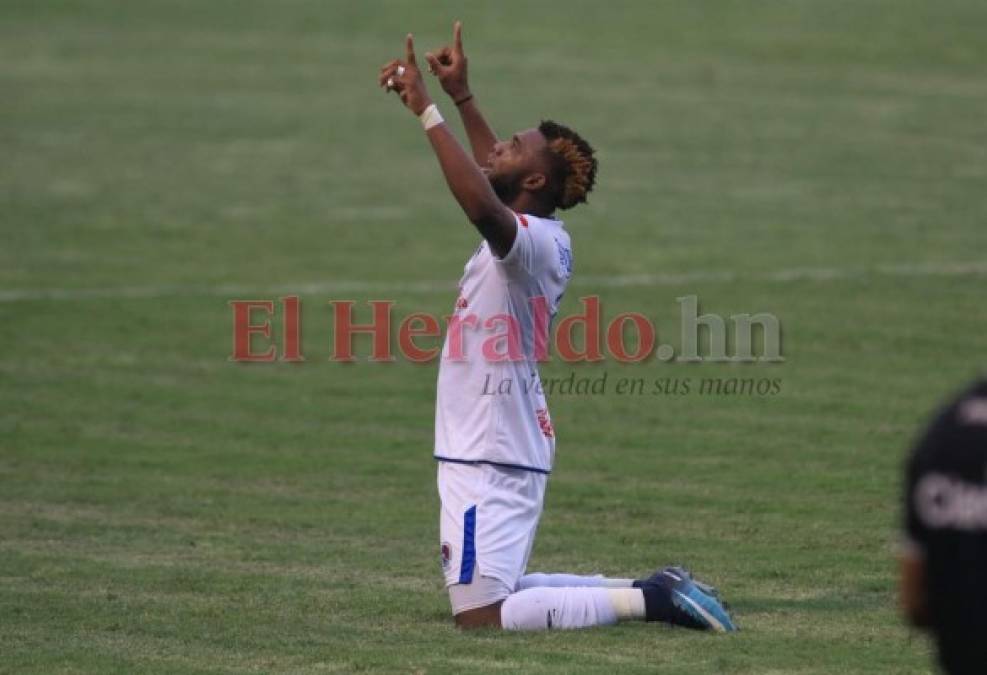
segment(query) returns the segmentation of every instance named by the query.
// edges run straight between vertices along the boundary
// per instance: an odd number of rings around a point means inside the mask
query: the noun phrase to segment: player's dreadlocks
[[[549,154],[552,159],[554,178],[553,183],[556,187],[555,201],[557,207],[564,210],[587,201],[587,195],[593,189],[597,168],[597,161],[594,156],[594,150],[589,143],[570,128],[550,120],[544,120],[539,126],[539,130],[548,142]]]

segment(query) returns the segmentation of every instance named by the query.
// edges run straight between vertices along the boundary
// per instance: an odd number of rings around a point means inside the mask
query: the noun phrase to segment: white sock
[[[614,624],[621,618],[644,618],[644,598],[640,589],[614,589],[583,587],[578,588],[536,587],[520,591],[509,596],[501,606],[501,621],[503,629],[529,631],[552,629],[571,629]]]
[[[523,576],[518,583],[518,590],[537,587],[593,587],[616,588],[632,588],[633,579],[609,578],[601,575],[585,576],[561,573],[550,574],[542,573],[531,573]]]
[[[619,620],[646,620],[646,606],[643,591],[637,588],[609,588],[607,591]]]

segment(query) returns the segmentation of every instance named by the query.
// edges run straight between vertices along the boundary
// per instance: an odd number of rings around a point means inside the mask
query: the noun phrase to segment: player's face
[[[487,165],[483,169],[495,191],[502,201],[509,203],[521,192],[527,179],[536,174],[545,174],[543,153],[547,144],[543,135],[536,129],[530,129],[513,134],[511,138],[500,141],[496,144],[488,157]]]

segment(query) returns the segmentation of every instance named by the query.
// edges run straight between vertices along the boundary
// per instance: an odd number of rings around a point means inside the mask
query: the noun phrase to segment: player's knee
[[[493,626],[500,627],[500,606],[511,593],[511,589],[503,582],[497,579],[476,574],[471,583],[465,584],[453,584],[448,589],[452,611],[457,626],[461,628],[473,628]]]
[[[454,615],[455,625],[461,629],[473,629],[478,628],[501,627],[501,607],[503,600],[496,603],[486,606],[463,611]]]

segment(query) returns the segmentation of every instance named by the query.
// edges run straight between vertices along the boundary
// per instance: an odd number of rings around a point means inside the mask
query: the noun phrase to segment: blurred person
[[[929,632],[937,643],[940,665],[950,675],[987,674],[987,507],[987,380],[981,380],[965,391],[939,413],[914,448],[907,462],[905,493],[905,537],[901,557],[901,603],[906,617],[912,624]]]

